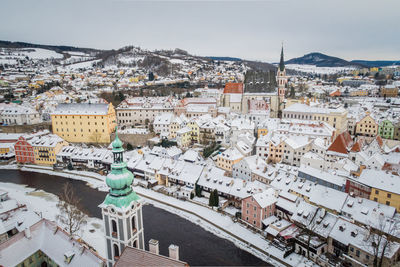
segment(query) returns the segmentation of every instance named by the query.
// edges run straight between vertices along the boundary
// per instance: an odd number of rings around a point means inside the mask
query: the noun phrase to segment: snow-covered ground
[[[147,203],[175,214],[188,220],[200,226],[206,230],[220,237],[230,241],[240,248],[249,252],[263,260],[277,266],[282,265],[265,254],[270,254],[279,259],[292,266],[313,266],[312,262],[308,261],[303,257],[297,254],[293,253],[288,257],[284,259],[282,251],[272,246],[265,238],[240,224],[234,222],[229,216],[223,215],[209,208],[188,201],[184,201],[147,189],[135,185],[134,190],[145,199]],[[53,171],[49,168],[35,167],[37,168],[25,167],[20,170],[27,171],[31,171],[60,176],[72,179],[82,180],[88,183],[88,185],[101,191],[109,191],[105,183],[105,176],[90,172],[75,171],[59,172]],[[104,255],[104,245],[100,244],[99,240],[103,236],[94,238],[90,236],[91,232],[83,230],[83,239],[96,249],[100,255]],[[93,225],[92,222],[99,223],[102,225],[101,220],[92,219],[88,224],[89,230],[99,225]],[[0,166],[4,169],[15,169],[16,165]],[[52,216],[57,213],[57,209],[49,208],[49,214],[54,213]],[[101,226],[94,232],[99,235],[103,233]],[[0,183],[0,189],[4,184]],[[260,252],[259,249],[266,252],[264,253]],[[14,185],[17,189],[19,185]]]
[[[291,64],[290,64],[284,66],[288,69],[290,69],[308,73],[319,74],[332,74],[337,73],[350,71],[356,69],[353,67],[318,67],[314,65]]]
[[[102,61],[100,60],[90,60],[92,61],[87,61],[79,63],[69,65],[64,68],[71,70],[74,69],[79,69],[92,68],[93,63],[96,63]]]
[[[64,226],[56,219],[56,215],[60,213],[56,205],[57,205],[59,199],[56,195],[45,192],[41,190],[38,190],[21,185],[10,183],[0,183],[0,188],[8,192],[10,198],[15,199],[22,204],[26,204],[29,209],[34,211],[41,215],[42,217],[52,221],[56,221],[62,227]],[[104,258],[106,254],[104,233],[102,220],[89,217],[86,225],[83,226],[78,235],[82,237],[82,239],[95,249]]]

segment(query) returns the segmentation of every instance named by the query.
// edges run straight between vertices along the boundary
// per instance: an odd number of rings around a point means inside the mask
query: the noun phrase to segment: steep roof
[[[281,54],[279,67],[280,71],[284,71],[285,67],[284,62],[284,57],[283,46],[282,44]]]
[[[353,144],[352,138],[351,138],[350,134],[346,131],[336,137],[335,141],[329,146],[328,151],[335,152],[348,155],[348,152]]]
[[[364,140],[365,139],[358,139],[354,144],[351,149],[351,152],[360,152],[363,146]]]
[[[243,83],[226,83],[225,86],[223,93],[226,94],[243,94],[244,88]]]

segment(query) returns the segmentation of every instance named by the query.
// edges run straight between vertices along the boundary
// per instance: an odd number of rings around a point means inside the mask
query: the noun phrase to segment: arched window
[[[137,248],[137,241],[136,239],[133,243],[133,247],[136,248]]]
[[[117,244],[115,244],[113,245],[114,249],[114,257],[119,257],[119,249]]]
[[[112,224],[112,234],[113,236],[117,236],[117,224],[115,220],[111,220]]]
[[[133,232],[132,230],[133,234],[136,230],[136,221],[135,223],[136,219],[135,221],[135,216],[132,216],[131,223]]]

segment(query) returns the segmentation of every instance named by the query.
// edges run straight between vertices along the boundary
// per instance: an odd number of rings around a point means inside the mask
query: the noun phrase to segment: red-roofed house
[[[353,141],[350,134],[346,131],[337,136],[335,140],[329,147],[327,151],[327,155],[330,156],[337,156],[346,157],[353,146]]]

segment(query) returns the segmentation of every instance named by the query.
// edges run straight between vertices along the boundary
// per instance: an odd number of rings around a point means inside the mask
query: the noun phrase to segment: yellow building
[[[372,188],[371,194],[370,196],[370,200],[373,200],[379,203],[394,207],[396,208],[397,212],[400,212],[400,194],[397,193],[392,190],[389,191],[376,188]]]
[[[53,134],[49,134],[51,135],[39,136],[35,137],[28,142],[33,146],[34,154],[34,158],[35,164],[44,165],[52,165],[57,163],[56,155],[63,147],[68,145],[68,143],[58,136]]]
[[[196,121],[194,119],[190,121],[189,121],[187,125],[187,127],[191,129],[191,141],[197,143],[199,143],[200,129],[200,128]]]
[[[267,135],[268,131],[268,129],[264,128],[259,128],[257,131],[257,138],[260,138],[260,136],[264,136]]]
[[[276,142],[270,141],[269,146],[269,150],[268,157],[267,161],[270,162],[274,163],[278,163],[282,161],[283,154],[284,148],[284,143],[282,140],[278,140],[278,142]]]
[[[370,114],[368,114],[358,122],[356,124],[355,131],[355,135],[358,136],[358,135],[372,137],[376,136],[378,133],[379,126],[377,122],[372,118]]]
[[[184,127],[184,122],[182,118],[181,117],[173,116],[173,117],[170,123],[169,128],[169,137],[170,139],[174,139],[177,138],[177,131]]]
[[[179,147],[188,147],[191,143],[191,129],[188,127],[184,127],[176,132],[176,137],[177,143]]]
[[[389,172],[384,171],[380,170],[368,169],[364,169],[357,181],[357,182],[372,189],[369,198],[369,199],[377,202],[383,204],[396,208],[397,212],[400,212],[400,192],[396,189],[400,188],[400,177]]]
[[[80,143],[111,143],[110,136],[114,131],[116,126],[116,116],[114,108],[112,104],[110,104],[71,103],[73,104],[59,104],[56,110],[51,116],[53,133],[56,134],[69,142]]]
[[[399,95],[399,90],[396,86],[392,85],[388,85],[383,88],[381,88],[380,95],[382,97],[398,97]]]
[[[356,89],[358,90],[353,90],[350,92],[350,96],[368,96],[368,91],[365,89]]]
[[[8,159],[14,156],[14,144],[12,143],[0,143],[0,158],[3,159]]]
[[[230,175],[232,172],[233,165],[241,161],[244,156],[235,148],[230,148],[228,149],[217,156],[217,166],[222,169],[226,170]]]
[[[341,106],[335,107],[330,107],[314,106],[308,105],[304,103],[296,103],[286,107],[283,111],[283,118],[286,119],[309,120],[318,121],[323,121],[327,123],[336,129],[339,134],[347,130],[347,126],[348,122],[347,117],[348,111]]]

